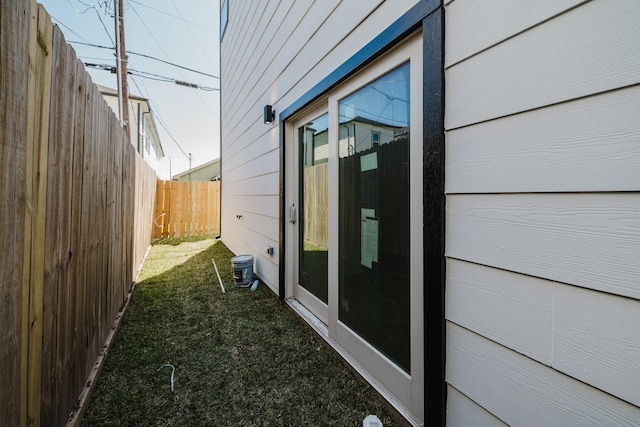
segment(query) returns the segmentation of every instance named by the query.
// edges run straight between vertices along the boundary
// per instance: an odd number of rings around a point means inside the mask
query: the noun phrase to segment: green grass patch
[[[232,289],[231,253],[220,240],[206,239],[153,246],[144,264],[121,327],[115,339],[82,425],[91,426],[359,426],[368,414],[378,414],[386,427],[399,424],[371,387],[355,376],[323,342],[262,284],[253,292],[246,288]],[[170,368],[158,369],[167,362],[175,366],[175,390],[171,391]],[[211,259],[216,262],[227,292],[222,294]]]

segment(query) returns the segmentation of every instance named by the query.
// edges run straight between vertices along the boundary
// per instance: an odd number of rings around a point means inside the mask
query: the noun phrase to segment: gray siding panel
[[[640,149],[640,90],[640,3],[630,0],[611,3],[603,1],[477,2],[456,0],[446,4],[446,178],[447,212],[446,234],[447,278],[447,380],[450,386],[449,410],[464,412],[448,415],[450,425],[463,425],[482,409],[510,425],[635,425],[640,419],[640,352],[636,338],[640,332]]]
[[[590,2],[537,26],[447,70],[447,82],[446,127],[452,129],[553,104],[635,84],[640,80],[640,10],[636,1],[619,1],[614,8],[609,2],[598,1]],[[455,31],[456,26],[452,23],[450,31]]]

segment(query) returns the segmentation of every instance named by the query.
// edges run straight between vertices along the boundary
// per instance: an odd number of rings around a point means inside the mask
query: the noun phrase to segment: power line
[[[187,23],[190,23],[183,16],[179,17],[156,9],[139,2],[128,0],[128,10],[136,14],[140,21],[167,59],[166,60],[142,53],[127,51],[127,54],[138,56],[163,63],[186,71],[212,78],[219,79],[216,75],[204,72],[172,62],[164,46],[158,40],[148,24],[140,13],[138,5],[149,8]],[[148,92],[144,81],[138,82],[138,77],[142,78],[171,83],[194,89],[194,94],[198,96],[208,109],[217,117],[217,114],[209,105],[198,90],[215,91],[220,89],[192,83],[184,76],[184,72],[179,72],[182,78],[178,79],[135,69],[128,69],[131,81],[140,93],[143,93],[142,87]],[[112,44],[110,47],[92,43],[63,24],[62,25],[78,37],[81,42],[68,42],[114,51],[114,41],[105,23],[104,18],[114,8],[112,0],[68,0],[68,2],[76,2],[81,5],[93,8],[99,19],[103,28]],[[178,142],[169,129],[159,112],[148,95],[149,104],[154,106],[150,113],[184,157],[193,159],[193,155],[186,152]],[[104,61],[111,63],[106,59],[97,59],[84,64],[87,66],[112,72],[116,71],[113,65],[105,65]],[[200,50],[204,49],[196,37]],[[80,10],[75,9],[77,14],[83,9],[79,6]],[[195,37],[194,33],[190,27],[191,35]],[[202,27],[208,30],[215,31],[206,27]],[[201,26],[196,23],[190,22],[194,25]],[[83,13],[89,12],[87,8]]]
[[[184,18],[174,0],[171,0],[173,4],[181,18],[185,23],[191,35],[200,49],[204,56],[207,60],[212,65],[215,70],[217,68],[216,67],[213,63],[209,57],[209,56],[205,50],[200,43],[199,39],[196,36],[192,30],[191,27]]]
[[[214,152],[207,152],[187,153],[178,142],[169,129],[165,123],[159,111],[156,107],[152,100],[148,97],[140,87],[134,78],[132,76],[131,80],[137,89],[141,96],[145,97],[148,101],[150,106],[151,107],[149,111],[153,117],[167,133],[176,146],[180,151],[185,159],[189,159],[189,154],[191,154],[191,158],[193,161],[194,153],[196,158],[200,156],[207,157],[212,156],[220,153]],[[177,152],[170,150],[164,149],[165,153],[172,155]],[[144,87],[144,82],[142,84]]]
[[[94,57],[88,56],[84,56],[78,55],[78,59],[84,60],[82,61],[85,62],[85,60],[91,60],[106,61],[110,61],[111,59],[112,58]]]
[[[186,20],[182,17],[177,16],[167,12],[142,3],[138,1],[133,0],[129,0],[129,3],[134,3],[138,5],[142,6],[155,11],[162,14],[178,19],[190,24],[195,25],[202,28],[212,32],[216,32],[213,28],[202,25],[195,22]]]
[[[131,9],[138,17],[143,26],[147,29],[148,32],[156,43],[160,50],[164,53],[168,60],[170,60],[169,56],[162,46],[163,45],[159,42],[142,17],[132,5]]]
[[[92,4],[88,4],[83,2],[79,0],[77,0],[78,2],[79,3],[83,5],[84,6],[92,8],[93,6]]]
[[[130,5],[131,9],[138,17],[143,26],[146,28],[149,34],[163,53],[164,53],[168,60],[170,60],[168,53],[164,49],[162,45],[155,36],[143,18],[137,10],[130,0]],[[188,29],[205,56],[215,69],[215,65],[213,64],[208,56],[193,33],[190,26],[186,25]],[[181,20],[187,23],[186,19],[182,16],[178,17],[174,15],[169,15]],[[137,2],[132,2],[138,4],[146,6],[141,3]],[[181,13],[177,7],[174,2],[174,6],[178,9],[178,13]]]
[[[111,50],[115,50],[115,47],[111,47],[94,44],[89,42],[85,39],[84,38],[85,42],[73,41],[68,41],[68,43],[80,44],[83,45],[98,48]],[[80,37],[77,33],[74,32],[74,34],[79,36]],[[64,26],[67,28],[69,27]]]
[[[57,23],[58,24],[70,31],[72,33],[86,42],[89,43],[86,39],[77,33],[58,19],[52,15],[50,13],[50,17],[56,21]],[[77,42],[80,43],[82,42]]]
[[[146,97],[151,107],[150,112],[153,117],[155,117],[156,121],[162,126],[167,133],[171,139],[180,150],[185,157],[188,158],[187,154],[173,136],[169,130],[164,123],[158,112],[156,110],[155,105],[147,95]],[[133,77],[131,79],[134,84],[140,93],[140,94],[144,96],[144,93],[139,86]]]
[[[127,50],[127,54],[144,57],[150,59],[155,60],[179,68],[192,72],[200,74],[211,78],[220,79],[220,77],[184,66],[168,61],[148,55]],[[69,43],[77,44],[103,49],[112,50],[116,49],[113,47],[103,46],[87,42],[73,41],[69,41]]]
[[[93,8],[93,5],[89,5],[81,2],[80,1],[78,2],[87,8],[83,11],[81,11],[75,8],[76,7],[72,4],[70,0],[67,0],[67,1],[74,11],[80,14],[84,14],[85,13],[89,10]]]
[[[115,43],[108,30],[99,12],[92,0],[91,3],[107,35],[110,41],[115,45]]]
[[[190,68],[183,66],[167,61],[144,54],[128,51],[128,53],[139,56],[151,59],[179,68],[192,72],[207,76],[212,78],[219,79],[220,79],[220,77],[207,73]]]
[[[131,10],[137,15],[140,20],[142,24],[147,30],[162,52],[163,52],[169,61],[171,59],[151,30],[147,25],[142,17],[138,12],[131,3]],[[213,110],[197,91],[193,93],[195,93],[209,110],[213,111]],[[210,89],[213,90],[220,90],[218,89]],[[182,72],[178,71],[184,76]]]
[[[204,86],[198,84],[176,79],[175,78],[163,76],[145,71],[128,68],[128,74],[144,78],[160,81],[173,83],[177,85],[208,91],[216,91],[221,89]],[[111,65],[84,62],[84,65],[91,68],[99,69],[113,73],[116,73],[116,67]]]

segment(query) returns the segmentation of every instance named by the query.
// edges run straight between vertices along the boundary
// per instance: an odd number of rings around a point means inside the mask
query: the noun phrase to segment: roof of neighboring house
[[[164,151],[158,134],[157,129],[153,115],[151,111],[149,100],[146,98],[134,95],[129,95],[130,100],[138,101],[144,110],[143,113],[149,113],[150,121],[150,125],[148,125],[149,130],[152,134],[153,139],[156,143],[156,148],[159,156],[164,158]],[[116,89],[115,89],[97,84],[96,85],[99,91],[103,96],[107,96],[118,97],[118,93]],[[118,115],[118,111],[114,111],[115,114]]]
[[[178,174],[173,175],[172,178],[174,180],[180,180],[181,178],[186,176],[190,174],[197,173],[197,172],[212,166],[216,164],[216,163],[220,163],[220,158],[217,158],[210,161],[185,171]],[[218,174],[219,176],[220,172],[218,169]],[[211,177],[214,178],[216,177]]]
[[[118,93],[117,90],[109,87],[97,84],[96,85],[96,86],[100,92],[104,95],[115,96],[113,97],[118,97]],[[148,100],[149,99],[134,95],[129,94],[129,99],[132,99],[140,101],[145,101],[148,105]]]

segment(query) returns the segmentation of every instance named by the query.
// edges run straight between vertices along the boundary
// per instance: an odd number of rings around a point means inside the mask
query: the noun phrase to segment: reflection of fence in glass
[[[339,320],[408,372],[410,367],[409,288],[409,220],[408,140],[404,135],[394,140],[339,159],[340,183],[339,206],[339,293],[340,297]]]
[[[200,236],[210,236],[220,234],[220,181],[189,182],[169,181],[158,181],[156,191],[156,201],[153,239],[166,238],[176,238]]]
[[[320,163],[322,164],[304,168],[304,205],[306,214],[303,219],[304,241],[323,248],[328,248],[328,179],[327,175],[328,171],[328,163]]]
[[[371,208],[379,225],[379,233],[380,245],[384,245],[384,251],[398,257],[408,258],[408,216],[398,216],[398,212],[408,212],[409,204],[408,173],[408,140],[403,137],[393,142],[340,159],[341,178],[340,211],[341,228],[346,233],[341,245],[341,255],[356,260],[361,260],[362,208]],[[372,205],[362,206],[364,196],[360,193],[368,187],[368,193],[373,193],[377,195]],[[367,179],[368,173],[376,173],[375,182]],[[375,169],[372,155],[376,156]],[[359,197],[352,197],[355,193]]]

